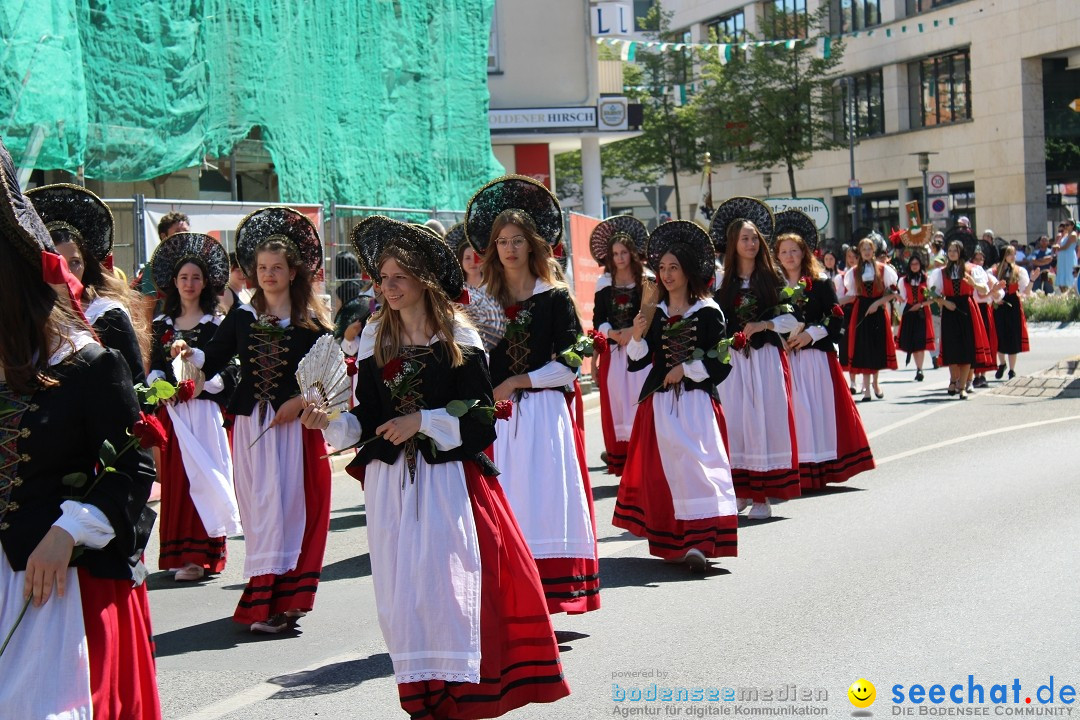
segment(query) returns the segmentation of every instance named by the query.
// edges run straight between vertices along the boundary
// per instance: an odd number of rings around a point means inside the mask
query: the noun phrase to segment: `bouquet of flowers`
[[[504,312],[507,318],[507,324],[505,334],[506,339],[511,339],[526,332],[531,322],[532,316],[531,311],[520,304],[515,304],[505,309]]]

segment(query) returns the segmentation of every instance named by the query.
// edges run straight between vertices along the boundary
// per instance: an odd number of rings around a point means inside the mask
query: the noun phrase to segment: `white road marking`
[[[1053,424],[1075,421],[1080,421],[1080,415],[1066,417],[1011,426],[962,436],[930,445],[923,446],[901,453],[876,460],[877,466],[930,451],[980,438]]]

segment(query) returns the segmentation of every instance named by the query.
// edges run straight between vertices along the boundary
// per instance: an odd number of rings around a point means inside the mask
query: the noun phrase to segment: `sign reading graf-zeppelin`
[[[489,126],[492,131],[558,128],[595,128],[597,124],[597,107],[585,107],[539,108],[507,109],[489,109]]]
[[[823,199],[809,198],[769,198],[765,200],[774,213],[790,209],[800,210],[812,219],[819,231],[825,229],[829,222],[830,217],[828,208]]]

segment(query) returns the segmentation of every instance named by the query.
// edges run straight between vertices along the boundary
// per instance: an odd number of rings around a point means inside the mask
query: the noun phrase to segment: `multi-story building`
[[[663,9],[672,13],[670,27],[687,42],[706,42],[717,35],[738,41],[750,34],[768,36],[765,24],[773,9],[812,14],[823,2],[830,5],[830,33],[846,35],[841,75],[853,79],[859,136],[854,150],[855,178],[850,175],[848,149],[816,153],[796,174],[800,197],[823,199],[831,217],[823,235],[844,242],[855,226],[873,226],[883,230],[902,224],[905,202],[922,197],[925,169],[932,180],[941,181],[936,172],[948,172],[948,193],[938,205],[949,215],[935,220],[939,227],[950,227],[958,216],[967,215],[980,231],[990,227],[1000,236],[1030,242],[1066,213],[1076,216],[1077,185],[1080,175],[1080,45],[1080,2],[1065,0],[751,0],[664,0]],[[733,163],[713,164],[713,197],[718,201],[733,195],[766,196],[770,184],[776,196],[787,186],[783,167],[768,173],[740,171]],[[608,198],[611,211],[629,210],[647,219],[656,212],[641,194],[630,193]],[[693,217],[698,206],[698,177],[682,177],[683,218]],[[848,195],[853,178],[863,193],[857,199]]]

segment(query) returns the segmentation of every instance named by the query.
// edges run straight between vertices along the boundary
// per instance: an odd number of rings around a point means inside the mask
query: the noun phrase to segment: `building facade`
[[[905,202],[922,197],[924,180],[919,154],[932,181],[931,195],[947,189],[936,184],[947,179],[948,194],[939,196],[937,226],[950,227],[960,215],[967,215],[979,229],[991,228],[1000,236],[1029,243],[1067,213],[1075,217],[1080,153],[1054,152],[1054,148],[1080,146],[1080,3],[1070,0],[764,0],[665,0],[663,9],[672,13],[670,27],[689,42],[708,42],[717,35],[736,42],[751,34],[762,38],[771,9],[812,13],[823,3],[829,4],[830,34],[845,34],[842,75],[853,78],[859,133],[854,151],[855,175],[852,179],[847,149],[817,153],[795,174],[800,197],[823,199],[831,218],[823,234],[837,242],[850,239],[853,226],[873,226],[882,231],[901,224]],[[733,163],[714,164],[712,190],[716,201],[734,195],[766,196],[769,184],[775,196],[787,196],[785,169],[777,167],[770,173],[740,171]],[[631,193],[608,198],[612,211],[627,210],[648,218],[656,212],[643,195]],[[697,209],[699,177],[681,177],[683,206],[677,209],[683,218],[693,218]],[[849,197],[851,181],[857,181],[861,197]]]

